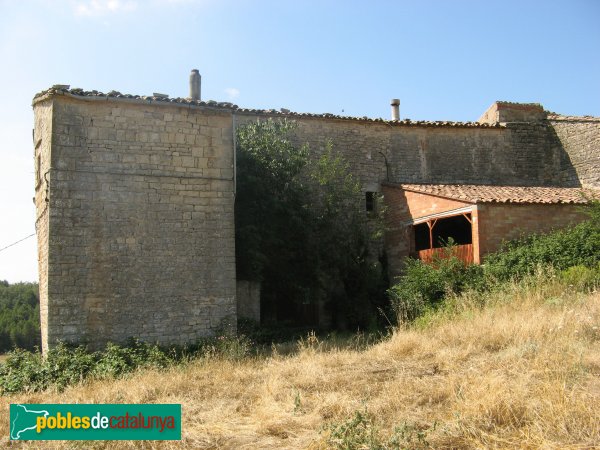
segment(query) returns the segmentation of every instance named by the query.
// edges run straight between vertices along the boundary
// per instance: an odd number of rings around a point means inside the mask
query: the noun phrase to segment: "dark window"
[[[415,246],[415,251],[425,250],[430,248],[430,243],[429,228],[427,223],[422,223],[414,226]]]
[[[451,237],[456,245],[472,244],[472,234],[470,221],[465,216],[461,215],[438,220],[438,221],[433,229],[433,234],[434,248],[445,246]]]
[[[374,212],[375,210],[375,192],[368,191],[365,193],[366,207],[366,211],[369,212]]]

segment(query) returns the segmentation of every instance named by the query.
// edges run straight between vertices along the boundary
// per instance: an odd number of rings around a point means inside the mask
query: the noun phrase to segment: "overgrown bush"
[[[597,267],[591,268],[580,265],[571,267],[561,272],[560,275],[561,280],[566,284],[573,287],[576,291],[591,291],[600,287],[600,263]]]
[[[484,260],[486,274],[501,281],[513,278],[519,278],[532,273],[539,266],[552,266],[559,270],[565,270],[574,266],[581,266],[589,268],[597,267],[600,262],[600,227],[596,221],[589,220],[572,227],[546,234],[536,234],[505,243],[498,252],[488,255]]]
[[[84,347],[71,348],[60,343],[48,352],[45,359],[39,352],[31,352],[20,349],[16,349],[10,352],[5,362],[0,365],[0,391],[4,394],[26,391],[30,392],[41,391],[50,386],[54,386],[60,390],[71,384],[77,383],[88,377],[92,371],[96,362],[97,355],[86,352]]]
[[[39,351],[33,352],[21,349],[16,349],[10,352],[5,362],[0,364],[0,391],[3,395],[18,392],[34,392],[53,387],[60,390],[89,378],[106,379],[121,377],[140,368],[165,368],[177,362],[184,361],[191,358],[218,357],[237,360],[249,355],[251,347],[250,342],[246,337],[221,336],[205,339],[191,346],[163,348],[131,339],[126,347],[109,343],[103,351],[90,352],[83,346],[69,346],[61,343],[55,346],[43,357]]]
[[[371,245],[373,235],[381,232],[380,217],[376,214],[367,216],[359,182],[349,171],[349,164],[329,141],[316,158],[310,158],[308,145],[295,145],[291,133],[297,125],[287,120],[275,121],[270,119],[246,124],[237,128],[237,189],[235,214],[236,246],[236,269],[239,278],[261,282],[261,309],[267,317],[279,321],[291,321],[298,325],[314,325],[317,305],[325,304],[333,319],[334,324],[341,328],[368,328],[378,315],[377,309],[387,301],[385,294],[387,285],[382,264],[378,264]]]
[[[96,353],[96,359],[93,368],[93,375],[98,378],[115,378],[121,376],[138,368],[144,367],[165,368],[175,360],[174,353],[161,348],[156,345],[151,345],[131,338],[127,346],[121,346],[111,343],[107,344],[106,348],[102,351]]]
[[[457,294],[468,288],[475,289],[481,289],[483,284],[483,271],[480,265],[467,265],[455,256],[448,257],[437,258],[430,264],[411,258],[405,259],[405,271],[396,284],[388,290],[394,308],[399,322],[411,321],[422,314],[429,308],[434,307],[450,293]]]

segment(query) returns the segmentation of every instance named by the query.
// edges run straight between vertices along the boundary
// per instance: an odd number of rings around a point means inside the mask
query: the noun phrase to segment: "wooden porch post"
[[[434,219],[433,222],[431,219],[426,222],[428,226],[429,230],[429,241],[430,245],[429,249],[432,250],[433,250],[433,241],[432,232],[433,228],[437,222],[438,219]]]

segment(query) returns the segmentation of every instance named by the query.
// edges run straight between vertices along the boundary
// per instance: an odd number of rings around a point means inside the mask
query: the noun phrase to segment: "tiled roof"
[[[410,191],[474,203],[514,203],[569,204],[584,204],[588,202],[588,198],[600,199],[600,190],[577,188],[547,187],[498,186],[484,185],[455,185],[433,184],[390,184],[392,185]]]
[[[542,111],[544,110],[543,106],[539,103],[525,103],[506,101],[496,101],[495,104],[501,107],[507,107],[525,109],[536,109]]]
[[[565,121],[588,122],[600,122],[600,117],[591,116],[587,115],[583,116],[571,116],[563,115],[552,112],[548,113],[548,120],[559,121]]]
[[[174,104],[210,107],[233,111],[237,113],[254,115],[277,116],[289,118],[323,118],[386,124],[392,126],[442,127],[471,128],[504,128],[504,125],[473,122],[433,121],[414,121],[407,119],[396,121],[378,118],[344,116],[327,113],[318,114],[312,113],[299,113],[290,111],[284,108],[278,109],[253,109],[241,108],[234,104],[226,102],[206,101],[198,101],[187,98],[171,98],[162,94],[147,96],[124,94],[114,90],[107,93],[103,93],[95,90],[88,91],[78,88],[71,89],[69,85],[54,85],[54,86],[35,95],[33,101],[34,103],[48,96],[57,95],[65,95],[69,96],[134,101],[146,103],[150,102],[160,104]]]
[[[169,98],[169,95],[155,93],[152,95],[146,96],[126,94],[114,90],[104,93],[96,90],[86,91],[80,88],[71,88],[67,85],[55,85],[50,88],[40,92],[35,95],[33,101],[34,103],[43,97],[54,95],[68,95],[78,97],[137,100],[144,102],[179,103],[180,104],[206,106],[217,107],[227,109],[238,109],[237,105],[227,102],[205,101],[193,101],[189,99],[181,98]]]

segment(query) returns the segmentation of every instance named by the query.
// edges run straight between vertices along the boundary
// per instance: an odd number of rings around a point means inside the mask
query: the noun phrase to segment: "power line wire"
[[[34,233],[19,240],[7,246],[0,249],[0,253],[1,252],[23,241],[33,236],[35,236],[36,233]]]

